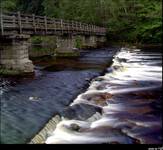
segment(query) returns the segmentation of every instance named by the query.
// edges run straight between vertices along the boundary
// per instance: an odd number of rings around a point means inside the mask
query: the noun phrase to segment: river
[[[25,143],[29,142],[32,137],[47,123],[50,118],[57,114],[61,113],[65,107],[68,107],[70,103],[74,100],[77,95],[83,92],[89,85],[90,80],[102,74],[105,69],[112,63],[112,57],[119,48],[106,48],[108,49],[93,50],[89,50],[81,51],[81,56],[78,58],[63,58],[45,57],[34,59],[33,60],[35,67],[35,76],[0,77],[0,98],[1,102],[0,109],[1,107],[0,119],[1,117],[0,126],[0,142],[7,144],[16,144]]]
[[[89,51],[81,51],[81,57],[73,59],[47,57],[33,60],[35,67],[35,76],[21,77],[1,77],[0,81],[1,111],[1,143],[26,143],[46,124],[49,119],[57,114],[63,115],[63,109],[84,104],[89,106],[96,107],[100,109],[98,116],[95,120],[88,120],[80,119],[88,112],[77,109],[71,113],[67,114],[69,119],[64,120],[59,123],[56,128],[47,139],[44,143],[51,144],[78,143],[97,143],[126,144],[162,144],[162,129],[161,102],[162,96],[161,92],[162,84],[162,61],[161,52],[155,50],[145,51],[137,49],[117,48],[106,48]]]
[[[161,102],[162,98],[162,66],[161,68],[162,60],[161,53],[155,50],[151,51],[145,51],[137,49],[133,50],[125,48],[122,48],[114,57],[112,66],[108,68],[107,73],[103,76],[98,77],[93,80],[90,85],[86,92],[83,93],[78,96],[71,105],[72,106],[79,104],[87,104],[102,108],[101,115],[92,120],[87,120],[85,121],[77,119],[66,119],[62,121],[58,124],[56,128],[47,139],[46,142],[48,144],[75,144],[73,143],[82,144],[99,144],[103,143],[108,144],[162,144],[162,114],[161,116],[162,104]]]

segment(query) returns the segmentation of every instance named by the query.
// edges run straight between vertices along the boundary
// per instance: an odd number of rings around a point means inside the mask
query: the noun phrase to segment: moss
[[[82,47],[82,41],[80,37],[77,37],[75,41],[75,47],[81,49]]]
[[[21,72],[17,70],[12,70],[1,68],[0,69],[0,75],[11,75],[11,76],[20,74]]]
[[[33,36],[32,38],[31,36],[31,40],[32,44],[41,44],[42,42],[42,41],[41,37],[37,36]]]
[[[47,49],[40,46],[33,46],[31,50],[35,52],[40,51],[47,51]]]
[[[56,37],[54,36],[34,36],[31,38],[32,46],[31,45],[30,49],[29,53],[30,57],[38,57],[48,55],[53,55],[55,52],[56,47],[57,49],[56,41]]]
[[[32,38],[31,36],[31,41],[33,45],[43,45],[44,46],[45,45],[56,46],[56,37],[54,36],[33,36]]]
[[[34,75],[34,72],[30,73],[25,73],[19,70],[13,70],[2,68],[0,68],[0,76],[26,76],[31,75],[29,76]]]

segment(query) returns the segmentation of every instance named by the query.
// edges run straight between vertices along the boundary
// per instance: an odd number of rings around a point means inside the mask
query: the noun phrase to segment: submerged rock
[[[71,106],[67,108],[59,114],[62,114],[60,115],[67,119],[72,119],[79,120],[83,121],[88,119],[89,118],[97,112],[101,113],[102,111],[101,107],[96,106],[82,103],[78,104]]]
[[[70,126],[71,129],[75,131],[79,131],[80,130],[80,126],[78,124],[72,123]]]

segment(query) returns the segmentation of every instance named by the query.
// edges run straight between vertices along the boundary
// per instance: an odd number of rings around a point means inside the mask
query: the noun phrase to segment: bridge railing
[[[0,20],[1,24],[0,25],[1,31],[1,35],[18,33],[21,34],[25,33],[26,34],[47,34],[66,33],[88,34],[101,35],[105,35],[106,33],[106,29],[103,27],[99,27],[91,24],[81,23],[81,22],[65,20],[61,19],[51,18],[44,16],[39,16],[22,14],[19,12],[15,13],[1,13],[0,16]]]

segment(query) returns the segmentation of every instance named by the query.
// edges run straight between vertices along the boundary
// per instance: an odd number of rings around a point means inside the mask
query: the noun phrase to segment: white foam
[[[92,81],[90,86],[86,92],[79,95],[74,101],[71,106],[77,103],[83,103],[95,105],[94,103],[90,101],[90,97],[95,96],[99,94],[109,93],[114,95],[127,93],[139,91],[143,91],[152,89],[157,88],[162,86],[161,82],[162,80],[162,67],[156,64],[161,61],[148,62],[148,59],[160,58],[161,56],[157,54],[156,55],[150,54],[139,54],[140,49],[136,49],[130,53],[130,49],[123,48],[117,54],[114,58],[112,67],[112,71],[103,76],[98,77],[103,81]],[[116,104],[112,104],[108,103],[109,104],[103,107],[103,114],[108,115],[110,117],[104,116],[93,122],[72,120],[63,121],[57,125],[57,127],[52,136],[49,137],[46,141],[47,144],[62,143],[98,143],[107,142],[110,140],[116,140],[116,138],[106,137],[100,137],[98,134],[96,135],[91,132],[80,132],[74,131],[69,128],[72,123],[79,125],[82,129],[92,129],[104,126],[109,126],[116,127],[116,125],[126,123],[127,119],[124,123],[124,119],[120,124],[118,118],[111,117],[111,115],[117,112],[125,111],[126,108],[127,107],[120,103]],[[152,125],[157,125],[157,122],[149,122],[134,121],[135,126],[141,126],[148,127]],[[141,82],[143,81],[148,81],[154,82],[156,81],[160,83],[157,85],[153,85],[153,84],[145,86],[144,84],[142,87]],[[99,86],[105,87],[101,89],[96,88]],[[126,61],[120,60],[118,59],[125,59]],[[114,102],[114,97],[113,100]]]

